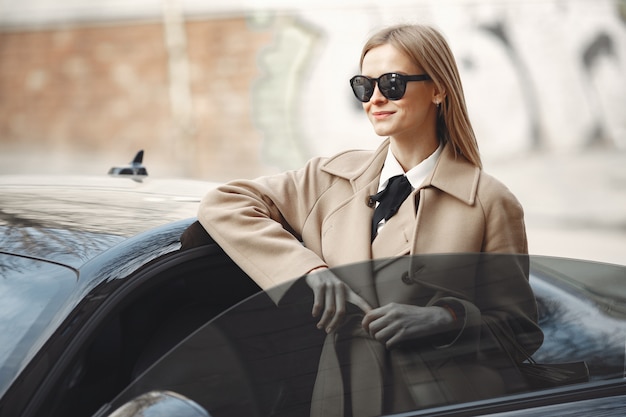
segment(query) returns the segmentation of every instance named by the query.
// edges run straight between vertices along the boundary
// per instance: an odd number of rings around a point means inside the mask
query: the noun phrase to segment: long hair
[[[437,116],[437,134],[440,141],[452,145],[455,153],[463,156],[478,168],[482,167],[477,141],[467,112],[464,94],[458,70],[455,59],[447,42],[441,33],[432,27],[424,25],[405,25],[390,26],[372,35],[363,48],[360,60],[361,68],[365,56],[370,50],[378,46],[389,44],[404,53],[428,74],[439,90],[445,92],[445,96],[439,108]]]

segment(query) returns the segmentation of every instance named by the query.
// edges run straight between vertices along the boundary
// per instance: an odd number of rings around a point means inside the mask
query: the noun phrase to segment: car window
[[[533,355],[536,360],[546,362],[558,362],[584,360],[589,368],[591,380],[618,378],[625,376],[626,318],[624,289],[626,288],[626,267],[578,260],[547,257],[534,257],[531,270],[533,290],[537,297],[540,316],[540,324],[544,333],[544,342],[538,351]]]
[[[30,365],[20,376],[19,384],[14,384],[0,406],[4,412],[30,417],[43,416],[91,415],[128,385],[138,375],[153,364],[157,359],[194,331],[226,309],[260,290],[216,245],[206,242],[199,247],[173,251],[148,261],[138,268],[116,270],[111,279],[101,282],[77,305],[68,319],[48,341],[44,351],[39,352],[37,366]],[[35,373],[43,367],[48,369],[45,380],[37,386],[28,383],[41,377]],[[97,268],[89,272],[112,274],[107,262],[101,270]]]
[[[301,277],[287,286],[249,297],[210,321],[148,368],[110,404],[111,410],[141,394],[153,390],[170,390],[188,397],[204,407],[214,416],[227,415],[308,415],[316,381],[321,369],[329,364],[322,358],[326,335],[315,328],[316,320],[311,317],[312,294]],[[494,307],[481,296],[494,290],[488,286],[476,287],[475,282],[494,282],[518,274],[528,274],[539,312],[538,321],[545,339],[531,357],[542,363],[584,363],[589,371],[588,382],[545,388],[586,392],[584,387],[608,381],[622,381],[625,373],[626,320],[607,306],[622,302],[626,267],[585,262],[582,274],[579,261],[551,258],[472,255],[473,254],[405,257],[350,265],[332,270],[340,277],[361,276],[365,283],[356,292],[365,293],[375,286],[378,295],[397,287],[399,280],[412,289],[423,285],[431,295],[446,288],[447,283],[488,274],[490,279],[470,280],[455,297],[471,299],[483,308],[483,315],[493,317]],[[410,368],[418,366],[410,352],[420,352],[421,361],[442,370],[438,375],[445,376],[445,368],[463,362],[474,348],[468,345],[452,349],[448,347],[461,341],[442,338],[436,346],[421,346],[419,340],[401,347],[409,353],[396,370],[410,375]],[[544,388],[516,388],[517,370],[498,365],[504,356],[491,356],[488,348],[482,346],[478,365],[497,370],[506,389],[500,394],[490,394],[480,399],[483,408],[492,399],[525,394],[524,400],[500,401],[498,407],[507,411],[527,401]],[[492,325],[514,329],[522,344],[533,346],[533,341],[523,341],[537,335],[517,319],[492,320]],[[589,293],[590,283],[600,278],[615,285],[615,291],[605,291],[602,301]],[[466,401],[443,397],[422,408],[462,405]],[[353,305],[347,312],[348,319],[363,316]],[[414,304],[424,303],[426,299],[413,299]],[[529,306],[507,306],[514,310]],[[487,344],[489,339],[481,338],[481,343]],[[595,387],[588,392],[599,392]]]
[[[51,325],[57,317],[58,311],[64,304],[72,290],[76,285],[77,276],[73,270],[56,264],[8,254],[0,253],[0,324],[0,397],[21,369],[38,350],[49,335],[47,330],[56,327]]]

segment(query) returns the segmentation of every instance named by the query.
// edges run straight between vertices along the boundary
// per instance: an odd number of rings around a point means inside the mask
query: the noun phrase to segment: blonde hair
[[[462,155],[474,165],[480,168],[482,164],[475,135],[468,116],[462,85],[455,59],[446,40],[440,32],[430,26],[422,25],[398,25],[383,29],[371,36],[363,48],[360,60],[361,68],[365,56],[370,50],[378,46],[389,44],[404,53],[429,75],[439,91],[445,92],[445,96],[438,110],[437,123],[437,134],[440,141],[451,144],[456,155]]]

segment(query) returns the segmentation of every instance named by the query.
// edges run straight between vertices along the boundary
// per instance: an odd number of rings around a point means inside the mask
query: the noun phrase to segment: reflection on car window
[[[531,283],[538,302],[540,317],[540,325],[545,335],[544,343],[533,356],[536,360],[551,363],[583,360],[588,364],[591,380],[600,380],[623,377],[626,373],[625,368],[626,328],[625,324],[626,316],[621,310],[626,303],[623,293],[625,288],[626,268],[615,265],[601,264],[572,260],[536,257],[533,266]],[[600,297],[596,296],[599,291],[605,293]]]
[[[57,265],[16,256],[0,253],[0,315],[4,318],[0,322],[0,364],[2,364],[0,383],[0,393],[4,392],[11,381],[27,361],[29,356],[36,352],[45,339],[45,330],[54,319],[57,312],[76,283],[76,276],[73,271]]]
[[[581,276],[570,281],[564,272],[572,266],[563,258],[563,269],[558,262],[547,269],[541,259],[530,259],[530,282],[534,293],[514,297],[516,303],[510,303],[511,292],[521,288],[492,287],[490,283],[508,279],[511,274],[527,274],[529,257],[484,254],[403,257],[346,266],[332,270],[340,277],[358,277],[363,284],[355,290],[364,295],[374,290],[382,298],[388,292],[405,289],[406,301],[421,306],[445,293],[444,299],[468,303],[461,328],[449,329],[387,349],[359,327],[364,313],[351,306],[341,329],[329,337],[315,328],[316,320],[311,317],[312,294],[301,278],[285,288],[276,288],[280,301],[271,293],[260,293],[231,308],[190,336],[139,377],[112,405],[117,405],[150,390],[170,390],[190,398],[205,407],[213,416],[288,415],[308,415],[317,398],[327,404],[347,410],[346,391],[356,386],[368,393],[368,407],[385,407],[380,401],[382,390],[388,396],[407,396],[420,409],[533,391],[515,364],[523,361],[512,344],[522,345],[540,363],[557,363],[585,361],[592,380],[623,378],[626,325],[624,318],[608,317],[603,306],[580,290]],[[590,271],[589,279],[606,274],[608,266],[597,264]],[[536,299],[541,330],[533,327],[532,313]],[[625,267],[612,268],[609,273],[624,277]],[[372,374],[382,364],[389,367],[383,374]],[[625,280],[615,279],[616,285],[626,286]],[[624,287],[620,287],[615,293],[618,299]],[[448,291],[454,282],[455,293]],[[320,379],[327,385],[320,388]]]

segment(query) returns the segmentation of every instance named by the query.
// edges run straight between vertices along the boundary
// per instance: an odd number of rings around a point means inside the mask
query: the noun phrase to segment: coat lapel
[[[328,265],[333,266],[351,264],[350,273],[340,277],[356,292],[361,296],[372,306],[377,306],[378,302],[369,264],[362,262],[372,259],[372,249],[370,240],[371,232],[371,221],[375,207],[370,202],[370,196],[377,192],[379,177],[386,154],[388,145],[387,139],[365,164],[361,163],[356,169],[346,171],[345,165],[333,165],[332,160],[322,169],[347,180],[351,189],[350,196],[340,204],[324,218],[322,226],[323,256]],[[355,273],[354,268],[356,263],[360,263],[361,272]],[[336,273],[341,274],[340,267]]]
[[[389,142],[387,139],[365,164],[361,161],[358,166],[351,170],[346,168],[344,164],[334,164],[332,160],[324,166],[323,170],[349,181],[351,189],[351,195],[340,204],[323,219],[322,232],[322,239],[325,245],[322,249],[324,258],[329,265],[338,265],[357,262],[370,259],[372,254],[370,241],[371,229],[371,221],[375,207],[370,202],[370,196],[377,192],[379,177],[386,155]]]
[[[480,170],[461,157],[456,157],[452,146],[446,145],[432,172],[418,189],[414,190],[412,194],[403,204],[397,214],[386,223],[372,244],[372,255],[374,259],[400,256],[416,252],[418,238],[424,239],[429,237],[419,235],[419,225],[424,216],[423,206],[429,205],[425,196],[437,189],[452,196],[468,205],[474,205]]]
[[[420,188],[434,187],[452,196],[470,206],[474,204],[478,186],[478,181],[480,177],[480,168],[473,165],[463,157],[455,155],[454,149],[452,145],[446,145],[431,174],[424,182]]]
[[[325,260],[329,266],[346,265],[352,265],[346,269],[347,273],[343,275],[344,268],[335,268],[335,274],[341,278],[353,291],[363,298],[372,306],[378,306],[378,300],[372,278],[371,269],[368,262],[362,262],[371,259],[370,230],[371,219],[374,209],[368,206],[369,195],[377,188],[377,180],[373,180],[371,185],[358,191],[353,198],[346,201],[325,219],[322,231],[325,244],[322,249]]]
[[[368,205],[369,196],[376,192],[377,184],[377,178],[366,187],[360,190],[352,197],[345,201],[324,219],[322,231],[325,244],[323,251],[324,259],[331,265],[337,265],[362,261],[371,258],[370,232],[371,220],[374,208]]]
[[[464,204],[471,206],[475,204],[479,178],[481,169],[473,165],[461,156],[456,156],[452,145],[448,144],[444,149],[431,174],[418,189],[420,193],[420,202],[417,212],[415,226],[412,232],[410,254],[416,254],[429,252],[426,248],[432,247],[432,241],[442,236],[435,236],[434,225],[431,220],[442,208],[432,203],[433,198],[437,193],[442,192],[453,197]]]

